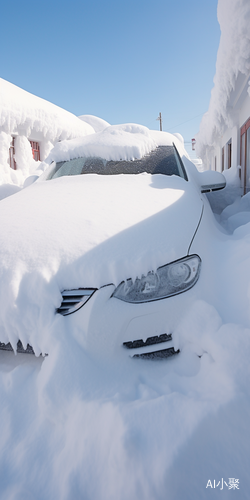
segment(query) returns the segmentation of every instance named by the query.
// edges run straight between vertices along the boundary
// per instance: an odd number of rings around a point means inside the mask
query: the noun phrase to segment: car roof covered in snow
[[[144,126],[131,123],[126,124],[109,126],[100,132],[78,139],[74,139],[58,143],[51,152],[47,160],[48,164],[52,161],[65,161],[81,157],[91,157],[96,156],[114,161],[139,159],[158,147],[159,145],[166,146],[175,144],[180,154],[188,155],[185,151],[182,137],[178,134],[174,135],[166,132],[153,131]]]

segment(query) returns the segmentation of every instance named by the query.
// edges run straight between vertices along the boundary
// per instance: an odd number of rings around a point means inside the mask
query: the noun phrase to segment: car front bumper
[[[78,311],[63,318],[67,327],[84,349],[96,355],[103,356],[120,355],[124,356],[148,358],[154,359],[168,357],[179,352],[178,339],[178,324],[189,307],[195,295],[194,288],[182,294],[165,299],[139,304],[127,303],[111,296],[116,286],[108,285],[97,290],[89,300]]]

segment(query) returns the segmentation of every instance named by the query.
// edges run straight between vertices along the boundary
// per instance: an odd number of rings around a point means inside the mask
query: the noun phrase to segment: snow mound
[[[100,132],[80,139],[75,139],[68,141],[63,141],[57,144],[51,152],[47,160],[47,164],[53,161],[65,161],[80,157],[87,157],[98,156],[107,160],[115,160],[113,161],[139,159],[146,155],[153,150],[159,145],[172,145],[174,143],[178,144],[178,148],[181,153],[187,156],[182,143],[179,138],[171,134],[164,132],[151,131],[146,127],[138,124],[128,123],[129,124],[114,125],[106,128]]]
[[[1,200],[18,192],[21,190],[21,187],[14,184],[8,183],[6,184],[1,184],[0,187],[0,200]]]
[[[98,117],[91,115],[82,115],[78,117],[80,119],[92,126],[95,132],[100,132],[109,126],[111,125],[106,121]]]
[[[242,192],[240,184],[240,180],[238,172],[239,167],[233,166],[231,168],[223,171],[223,174],[226,179],[226,187],[219,193],[209,193],[206,195],[210,203],[212,209],[215,214],[220,215],[226,207],[233,204],[237,200],[241,199],[241,194]]]

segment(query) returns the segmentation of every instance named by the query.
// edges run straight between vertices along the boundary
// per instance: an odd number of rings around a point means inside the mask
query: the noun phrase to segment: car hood
[[[60,291],[70,288],[87,287],[97,288],[110,283],[117,285],[124,279],[139,276],[186,255],[201,216],[202,208],[202,200],[195,186],[181,178],[147,174],[133,175],[100,176],[93,174],[60,178],[49,181],[39,181],[26,189],[0,202],[0,247],[1,265],[0,296],[2,307],[2,314],[10,315],[9,308],[22,310],[22,318],[27,307],[36,306],[36,314],[38,318],[42,307],[48,307],[53,312],[60,304],[61,296]]]

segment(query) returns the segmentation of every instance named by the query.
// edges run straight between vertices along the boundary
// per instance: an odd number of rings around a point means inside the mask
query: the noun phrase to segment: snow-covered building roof
[[[95,132],[94,128],[88,123],[80,119],[73,114],[6,81],[0,78],[0,183],[13,182],[21,185],[27,173],[37,168],[38,164],[36,160],[44,160],[55,143],[62,140],[85,136]]]
[[[44,139],[52,142],[56,142],[60,140],[69,139],[86,135],[94,132],[93,128],[88,124],[69,112],[12,84],[0,78],[0,130],[8,134],[24,135],[27,137],[32,136],[33,139],[38,141]]]
[[[80,119],[92,126],[95,131],[96,132],[100,132],[109,126],[111,125],[106,121],[101,118],[91,115],[82,115],[78,117]]]
[[[207,168],[222,170],[230,166],[236,166],[244,160],[241,156],[241,128],[248,120],[250,116],[250,6],[249,0],[219,0],[217,12],[221,30],[221,37],[217,56],[216,71],[208,112],[202,118],[199,132],[196,137],[196,152],[202,159]]]

